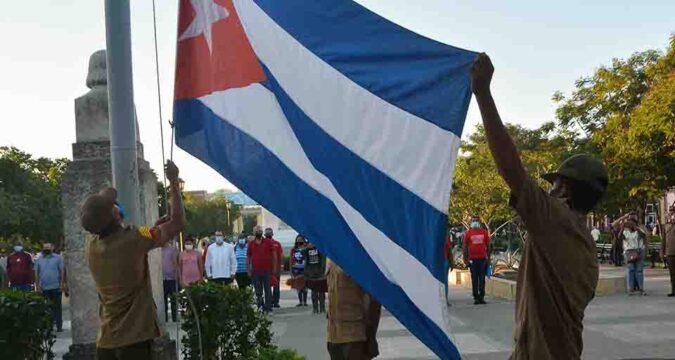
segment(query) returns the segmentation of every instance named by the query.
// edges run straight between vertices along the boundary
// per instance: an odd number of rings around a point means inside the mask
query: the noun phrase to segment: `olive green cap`
[[[601,193],[605,193],[608,183],[608,173],[604,164],[596,158],[587,154],[578,154],[570,157],[564,161],[556,172],[545,174],[541,177],[552,183],[560,176],[573,180],[585,183],[593,189]]]

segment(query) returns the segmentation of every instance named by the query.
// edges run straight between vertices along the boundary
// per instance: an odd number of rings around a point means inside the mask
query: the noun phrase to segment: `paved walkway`
[[[590,304],[586,312],[584,339],[585,346],[583,359],[675,359],[675,299],[664,297],[671,290],[664,270],[649,271],[645,287],[649,295],[644,297],[620,294],[597,298]],[[512,302],[488,299],[489,305],[473,306],[469,289],[454,287],[450,289],[453,305],[450,310],[452,329],[456,343],[465,359],[473,360],[506,359],[510,353],[513,312],[514,307]],[[281,303],[282,307],[272,315],[275,340],[281,346],[295,349],[311,360],[328,359],[325,349],[325,316],[311,314],[311,307],[296,308],[297,300],[295,293],[290,290],[283,290]],[[377,359],[436,359],[434,355],[402,326],[392,315],[384,312],[378,334],[381,356]],[[65,322],[66,331],[60,334],[55,349],[58,358],[66,351],[69,344],[69,321]],[[175,326],[169,333],[175,338]]]

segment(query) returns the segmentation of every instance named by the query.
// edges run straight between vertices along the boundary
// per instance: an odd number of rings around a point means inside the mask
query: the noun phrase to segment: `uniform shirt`
[[[38,275],[37,281],[41,290],[49,290],[60,289],[61,281],[61,273],[63,270],[63,262],[61,256],[57,254],[52,253],[46,256],[42,256],[35,261],[35,269]]]
[[[364,341],[367,339],[366,330],[366,314],[364,310],[368,308],[368,296],[364,292],[341,268],[331,261],[327,262],[327,279],[329,303],[327,315],[327,341],[330,343],[344,343]]]
[[[248,244],[248,257],[251,263],[253,273],[272,272],[272,261],[274,253],[273,244],[271,240],[263,238],[259,244],[254,240]]]
[[[665,242],[666,248],[665,255],[668,256],[675,256],[675,224],[670,223],[665,225]]]
[[[233,277],[237,270],[237,261],[233,245],[228,243],[223,243],[219,245],[216,243],[209,245],[205,266],[207,277],[216,279],[221,278],[229,278]]]
[[[237,273],[247,273],[248,271],[247,260],[248,246],[246,245],[242,246],[238,244],[236,245],[235,246],[235,253],[237,260]]]
[[[10,285],[29,285],[33,283],[33,261],[31,255],[23,251],[21,252],[15,252],[9,255],[7,262],[7,272]]]
[[[572,210],[562,201],[549,195],[528,177],[518,193],[512,193],[510,202],[522,219],[527,230],[527,236],[523,246],[524,250],[518,275],[516,298],[516,314],[514,326],[515,349],[512,356],[512,360],[529,359],[541,360],[554,359],[568,360],[580,358],[583,347],[582,335],[584,311],[589,302],[593,299],[598,279],[598,267],[595,244],[585,223],[585,216]]]
[[[101,305],[100,310],[101,327],[97,339],[97,348],[115,348],[149,340],[160,336],[156,308],[153,298],[147,260],[148,251],[159,246],[159,229],[153,228],[129,226],[105,237],[93,235],[86,240],[85,253],[96,287]]]
[[[486,230],[481,228],[475,229],[472,228],[465,232],[464,237],[464,245],[468,250],[469,259],[486,259],[488,254],[488,250],[490,238]]]
[[[201,279],[200,264],[202,260],[201,254],[195,250],[185,250],[179,254],[179,259],[178,261],[180,269],[180,280],[181,284],[188,285],[197,282]]]

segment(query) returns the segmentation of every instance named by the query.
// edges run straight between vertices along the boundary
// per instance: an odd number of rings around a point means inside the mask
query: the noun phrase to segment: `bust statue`
[[[110,141],[109,124],[106,59],[106,50],[99,50],[90,55],[88,74],[86,80],[86,85],[90,90],[85,94],[75,100],[76,130],[76,143]],[[140,141],[137,121],[136,123],[137,142]]]

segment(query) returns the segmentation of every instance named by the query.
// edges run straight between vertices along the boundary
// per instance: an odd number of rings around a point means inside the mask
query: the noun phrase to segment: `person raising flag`
[[[494,68],[489,57],[483,53],[478,55],[471,68],[471,86],[480,110],[488,144],[499,173],[511,190],[510,202],[524,223],[527,234],[518,275],[514,332],[515,347],[511,359],[580,359],[583,348],[582,330],[585,309],[594,296],[599,274],[595,244],[585,221],[587,213],[595,207],[605,192],[608,184],[607,170],[602,162],[586,154],[575,155],[564,161],[556,172],[544,175],[544,179],[552,184],[548,192],[544,191],[530,175],[526,172],[517,149],[501,120],[490,89]]]

